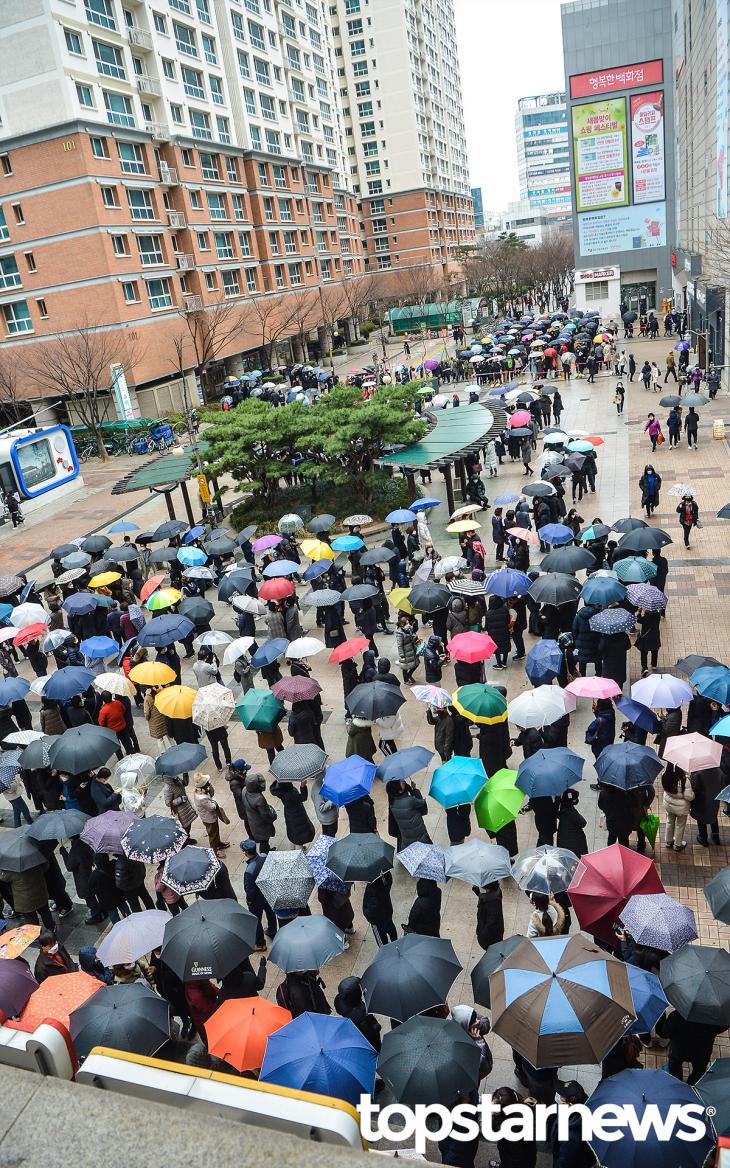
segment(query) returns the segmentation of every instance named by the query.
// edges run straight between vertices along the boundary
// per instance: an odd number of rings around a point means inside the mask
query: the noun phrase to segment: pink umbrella
[[[469,631],[455,635],[449,643],[448,648],[450,657],[455,660],[471,663],[489,659],[497,649],[497,645],[489,635],[473,631]]]
[[[588,697],[593,699],[604,698],[610,698],[621,695],[622,691],[615,681],[609,678],[592,676],[590,677],[579,677],[565,687],[567,691],[578,697]]]
[[[714,768],[719,766],[723,751],[723,746],[698,733],[693,732],[684,735],[671,737],[667,739],[663,756],[665,761],[676,766],[688,774]]]
[[[261,537],[252,543],[252,550],[256,553],[268,550],[276,546],[282,542],[282,536],[271,534]]]
[[[540,542],[539,536],[534,532],[528,529],[520,527],[515,527],[507,529],[506,534],[535,546],[539,546]]]
[[[510,428],[515,428],[527,425],[529,425],[532,420],[532,416],[528,410],[517,410],[509,417],[509,424]]]

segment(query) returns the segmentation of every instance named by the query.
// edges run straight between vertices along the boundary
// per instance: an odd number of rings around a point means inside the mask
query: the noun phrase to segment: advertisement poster
[[[665,181],[664,110],[664,95],[660,90],[636,96],[630,98],[634,204],[641,204],[664,200],[666,196]]]
[[[607,207],[619,207],[628,204],[626,169],[626,99],[622,97],[574,106],[572,112],[576,186],[576,207],[579,212]]]
[[[604,94],[611,92],[660,84],[664,81],[662,59],[658,59],[625,66],[572,75],[570,79],[570,95],[572,99]]]
[[[579,245],[581,255],[598,255],[660,247],[666,245],[666,202],[596,211],[579,216]]]
[[[728,173],[727,152],[728,130],[728,19],[727,0],[716,0],[716,43],[717,59],[716,102],[716,212],[717,218],[724,219],[728,217]]]

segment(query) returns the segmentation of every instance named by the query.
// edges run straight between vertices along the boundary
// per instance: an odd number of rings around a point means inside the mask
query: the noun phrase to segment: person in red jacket
[[[120,747],[116,752],[118,758],[122,758],[124,752],[133,753],[135,749],[131,734],[127,727],[126,711],[123,703],[118,698],[114,697],[108,692],[103,692],[101,696],[102,703],[98,717],[98,724],[115,732],[119,739]]]

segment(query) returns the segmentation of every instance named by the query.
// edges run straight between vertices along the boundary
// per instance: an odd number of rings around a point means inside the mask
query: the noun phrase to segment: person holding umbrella
[[[332,1011],[323,992],[325,984],[317,971],[294,971],[287,974],[283,982],[276,989],[276,1002],[285,1009],[289,1009],[293,1019],[306,1012],[330,1015]]]
[[[266,949],[266,944],[262,922],[262,917],[266,915],[266,935],[272,941],[277,931],[276,916],[256,883],[258,875],[265,861],[265,856],[257,852],[255,840],[249,839],[239,844],[246,864],[244,875],[244,892],[248,909],[257,919],[256,942],[256,951],[262,951]]]
[[[646,673],[651,660],[651,669],[657,669],[658,654],[661,644],[660,626],[661,616],[661,610],[654,611],[639,609],[636,615],[641,631],[634,646],[640,650],[642,675]]]
[[[689,1063],[690,1067],[687,1083],[692,1086],[703,1076],[711,1060],[714,1045],[717,1038],[727,1028],[688,1020],[683,1017],[678,1010],[674,1009],[669,1013],[664,1021],[664,1035],[669,1038],[667,1071],[680,1081],[684,1079],[684,1062]]]
[[[416,898],[411,907],[405,932],[418,934],[420,936],[440,937],[441,911],[441,903],[442,895],[437,883],[433,880],[425,878],[418,878],[416,886]]]
[[[220,836],[219,821],[229,825],[230,821],[226,814],[214,798],[214,790],[209,776],[198,772],[195,776],[194,804],[195,810],[206,830],[210,846],[219,857],[221,851],[230,847],[230,843],[222,842]]]
[[[355,976],[348,976],[338,984],[338,991],[334,1001],[335,1012],[342,1017],[350,1019],[361,1033],[376,1051],[381,1051],[381,1026],[374,1015],[367,1012],[364,1000],[361,979]]]
[[[290,781],[275,780],[271,785],[270,790],[271,795],[283,802],[285,826],[287,837],[294,846],[301,847],[315,839],[315,829],[307,813],[305,806],[308,796],[308,790],[306,781],[302,781],[297,789]]]
[[[363,894],[362,912],[366,921],[371,925],[376,942],[379,947],[397,939],[397,932],[393,919],[393,906],[390,891],[392,884],[392,875],[390,871],[385,871],[380,876],[366,884]]]
[[[388,782],[386,788],[389,800],[389,810],[394,822],[396,839],[399,852],[416,842],[431,844],[432,840],[427,829],[424,818],[428,811],[427,803],[416,786],[403,780],[393,780]]]
[[[676,509],[679,516],[679,521],[683,530],[684,538],[684,546],[689,549],[690,546],[689,540],[691,531],[693,527],[699,526],[699,513],[697,504],[690,494],[685,494],[682,498],[681,502]]]
[[[662,775],[663,805],[667,817],[665,827],[665,846],[670,849],[681,851],[687,846],[684,837],[687,820],[689,816],[694,795],[694,791],[684,772],[670,764]]]

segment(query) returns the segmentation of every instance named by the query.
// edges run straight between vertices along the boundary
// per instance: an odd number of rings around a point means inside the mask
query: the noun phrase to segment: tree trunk
[[[109,461],[109,456],[106,450],[100,424],[96,421],[92,421],[90,428],[92,430],[96,444],[99,457],[104,462]]]

